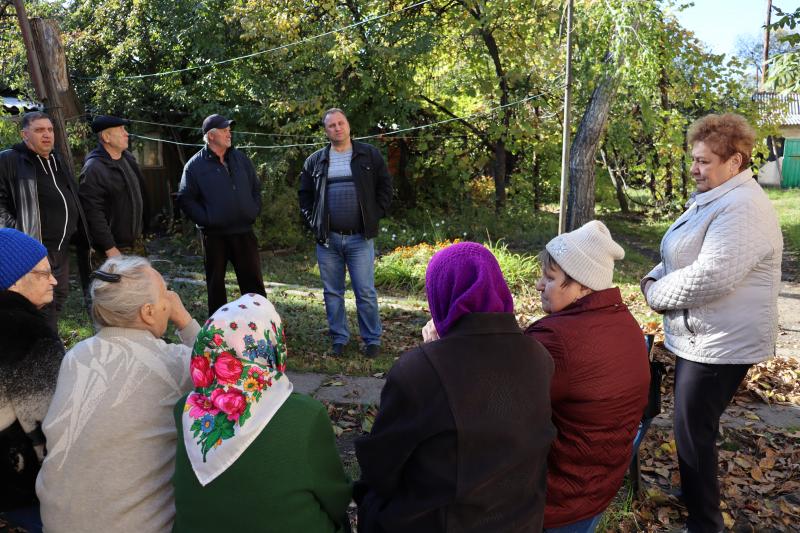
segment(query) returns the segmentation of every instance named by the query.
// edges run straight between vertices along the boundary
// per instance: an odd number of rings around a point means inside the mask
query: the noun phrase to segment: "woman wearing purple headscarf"
[[[468,242],[455,244],[438,252],[430,261],[426,275],[428,303],[439,339],[405,353],[390,370],[381,397],[381,406],[370,434],[356,441],[356,453],[361,469],[361,480],[356,484],[354,497],[359,505],[359,532],[454,531],[541,531],[545,496],[547,453],[556,433],[551,421],[549,385],[554,368],[550,356],[539,342],[524,336],[513,315],[513,300],[494,255],[482,245]]]

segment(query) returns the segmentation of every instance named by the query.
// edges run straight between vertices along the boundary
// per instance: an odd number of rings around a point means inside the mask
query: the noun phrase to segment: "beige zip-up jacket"
[[[749,169],[740,173],[718,187],[694,196],[687,209],[669,228],[661,242],[661,262],[645,277],[656,280],[648,289],[646,299],[651,308],[664,314],[665,346],[678,356],[696,362],[716,364],[753,364],[774,356],[778,322],[777,299],[780,288],[783,241],[775,210]]]

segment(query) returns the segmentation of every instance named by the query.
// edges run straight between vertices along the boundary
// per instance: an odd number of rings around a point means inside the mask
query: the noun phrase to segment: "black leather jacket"
[[[378,220],[386,215],[392,199],[392,179],[382,156],[378,149],[368,144],[352,141],[353,153],[351,163],[352,174],[356,189],[364,226],[364,237],[368,239],[378,236]],[[300,176],[299,203],[303,218],[319,243],[325,243],[328,238],[329,224],[326,200],[327,178],[331,144],[307,157]]]
[[[41,241],[41,218],[38,198],[35,162],[30,159],[26,151],[20,145],[16,145],[10,149],[0,152],[0,227],[7,227],[14,228]],[[90,239],[86,219],[77,194],[77,186],[71,169],[54,153],[59,165],[66,169],[69,176],[68,183],[68,189],[73,198],[80,219],[79,228],[80,244],[91,243]]]

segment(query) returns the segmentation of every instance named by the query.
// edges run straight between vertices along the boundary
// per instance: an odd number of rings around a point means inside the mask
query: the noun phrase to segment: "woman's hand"
[[[439,336],[434,324],[433,320],[431,318],[426,324],[423,328],[422,331],[423,342],[425,343],[434,341],[439,339]]]
[[[176,326],[180,330],[184,329],[192,320],[191,316],[185,308],[178,294],[173,291],[169,290],[167,292],[167,297],[170,307],[170,313],[169,318]]]
[[[647,300],[647,294],[651,285],[656,281],[652,278],[647,278],[641,279],[640,285],[640,289],[645,299],[646,302]]]

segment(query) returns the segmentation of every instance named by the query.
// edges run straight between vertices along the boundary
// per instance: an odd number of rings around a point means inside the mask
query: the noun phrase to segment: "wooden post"
[[[567,216],[567,193],[570,176],[569,168],[570,152],[570,122],[571,88],[572,74],[571,70],[572,56],[572,34],[573,0],[569,0],[567,10],[566,71],[566,80],[564,96],[563,124],[562,139],[562,160],[560,194],[559,221],[558,234],[566,232]]]
[[[46,91],[36,50],[33,42],[33,38],[30,24],[25,9],[23,0],[13,0],[13,4],[15,8],[22,37],[25,46],[29,73],[35,90],[37,99],[46,105],[48,95]]]
[[[75,166],[66,131],[66,118],[80,116],[82,112],[70,84],[66,63],[66,59],[57,22],[47,19],[36,18],[31,21],[31,27],[33,31],[33,40],[43,76],[43,81],[49,97],[46,108],[53,121],[58,152],[74,172]]]
[[[763,91],[766,84],[768,72],[769,49],[771,16],[772,8],[772,0],[767,0],[767,10],[764,37],[763,48],[762,71],[761,86]]]

